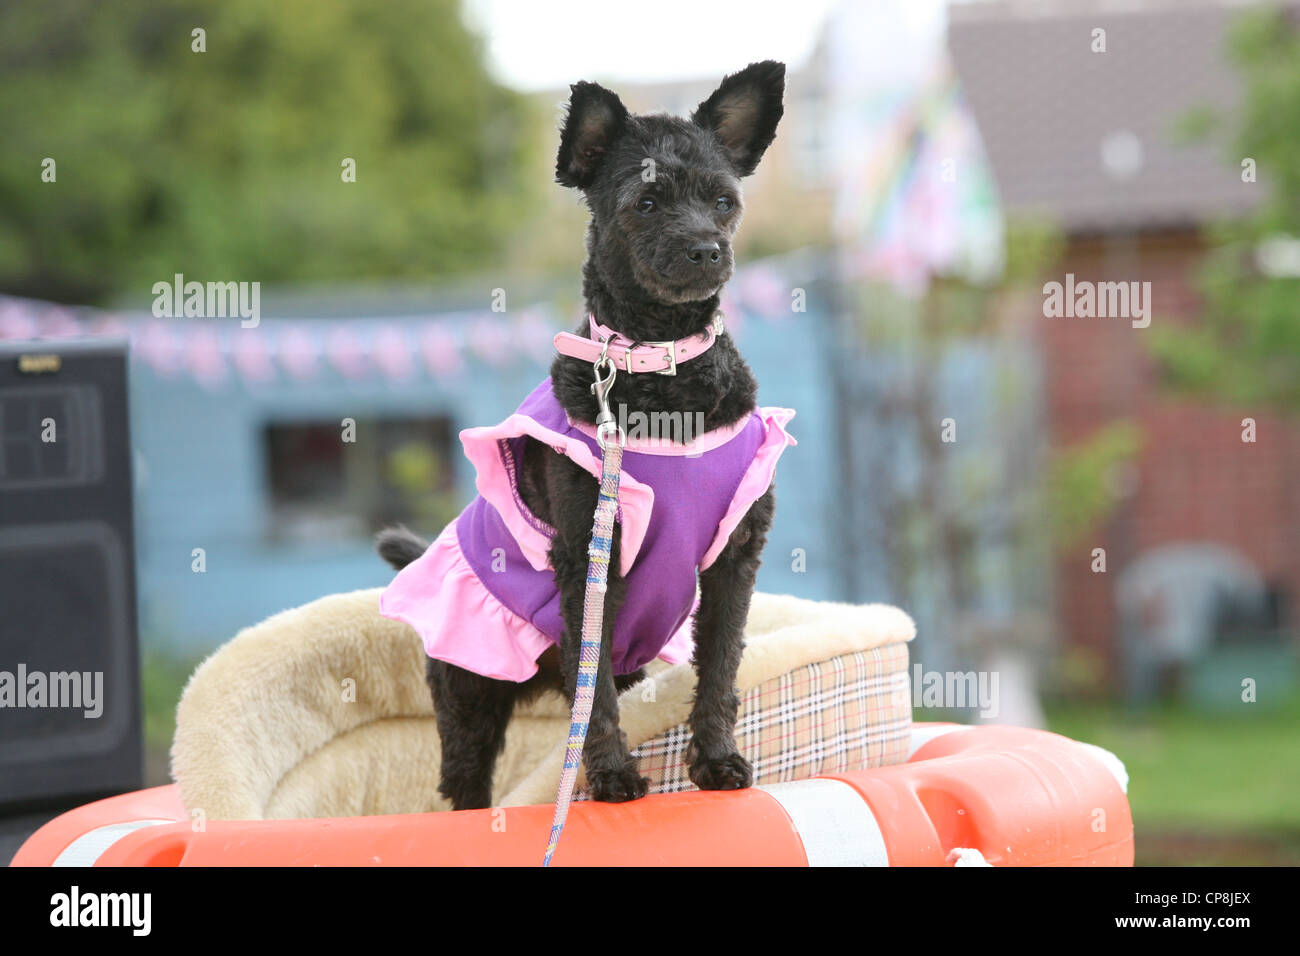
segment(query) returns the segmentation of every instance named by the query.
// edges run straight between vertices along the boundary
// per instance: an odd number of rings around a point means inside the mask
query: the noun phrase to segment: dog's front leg
[[[566,698],[572,704],[576,689],[590,545],[598,487],[593,477],[568,460],[558,457],[554,467],[563,473],[560,479],[553,470],[548,480],[552,495],[551,506],[556,532],[551,549],[551,559],[560,593],[564,633],[561,649],[561,665]],[[618,571],[621,533],[615,525],[604,608],[602,642],[592,711],[584,751],[584,763],[593,799],[608,802],[621,802],[640,798],[647,793],[648,781],[639,774],[619,725],[618,697],[611,657],[614,624],[626,593],[626,583]]]
[[[769,489],[750,509],[715,562],[700,574],[700,600],[695,619],[693,663],[697,674],[697,689],[690,717],[691,737],[689,777],[702,790],[724,790],[745,788],[752,784],[752,767],[738,751],[734,736],[738,705],[735,683],[744,643],[744,630],[763,548],[774,511],[774,493]]]

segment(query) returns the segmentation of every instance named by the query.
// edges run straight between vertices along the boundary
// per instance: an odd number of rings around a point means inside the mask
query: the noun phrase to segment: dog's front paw
[[[702,790],[731,790],[748,788],[752,783],[753,776],[751,764],[738,753],[734,752],[723,756],[710,759],[698,758],[690,764],[689,773],[690,779]]]
[[[635,764],[630,763],[619,769],[607,770],[589,770],[587,775],[592,798],[597,801],[616,803],[639,799],[648,793],[649,779],[640,775]]]

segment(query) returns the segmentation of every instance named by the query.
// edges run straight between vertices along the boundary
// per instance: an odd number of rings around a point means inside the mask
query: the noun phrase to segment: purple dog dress
[[[536,674],[538,657],[564,634],[559,594],[548,559],[553,530],[529,511],[517,487],[517,464],[528,436],[544,443],[599,478],[602,460],[593,425],[570,421],[546,379],[502,424],[463,430],[459,438],[477,473],[477,496],[420,557],[398,573],[380,597],[380,614],[409,624],[419,633],[429,656],[494,679],[522,682]],[[794,441],[783,428],[795,412],[782,408],[762,408],[734,425],[702,434],[685,446],[662,438],[638,438],[635,423],[629,423],[620,479],[621,571],[627,583],[627,596],[614,624],[612,662],[616,674],[631,673],[657,657],[676,664],[689,659],[693,648],[690,617],[695,603],[697,572],[711,566],[750,507],[771,485],[778,457]]]

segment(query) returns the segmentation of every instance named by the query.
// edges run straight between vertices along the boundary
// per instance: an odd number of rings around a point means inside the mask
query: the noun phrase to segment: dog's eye
[[[643,197],[636,203],[636,208],[640,213],[645,214],[652,212],[656,209],[656,203],[654,199],[649,197]]]
[[[728,212],[733,208],[734,202],[729,196],[723,195],[716,200],[716,207],[719,211]]]

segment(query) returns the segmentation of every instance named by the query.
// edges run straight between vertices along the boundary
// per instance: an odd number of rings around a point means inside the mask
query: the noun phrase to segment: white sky
[[[466,15],[469,25],[487,40],[490,68],[502,82],[525,91],[562,88],[579,79],[650,82],[719,75],[737,70],[750,62],[768,58],[782,60],[795,70],[811,54],[833,0],[594,0],[467,0]]]

